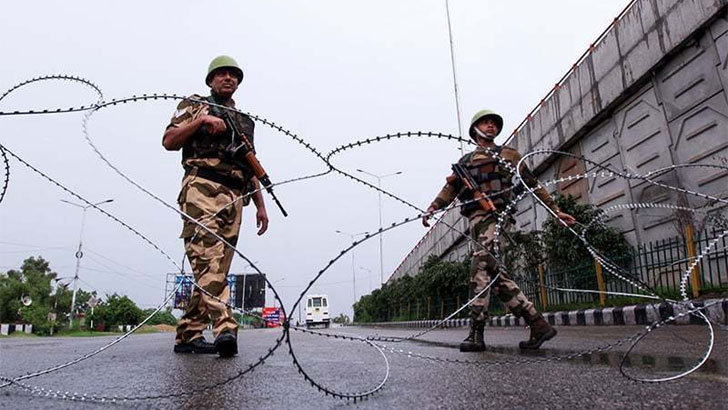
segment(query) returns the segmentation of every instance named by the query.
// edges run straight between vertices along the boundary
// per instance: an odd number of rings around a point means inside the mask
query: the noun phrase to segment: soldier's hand
[[[258,229],[257,235],[263,235],[267,230],[269,221],[266,209],[261,207],[262,208],[258,208],[256,215],[256,221]]]
[[[201,117],[203,122],[204,126],[210,134],[218,134],[224,132],[227,128],[224,121],[217,117],[210,115],[205,115]]]
[[[576,219],[572,216],[566,213],[562,212],[558,212],[556,216],[568,226],[570,226],[576,223]]]
[[[429,220],[432,216],[432,213],[436,211],[436,210],[433,206],[429,206],[422,218],[422,223],[424,227],[430,227]]]

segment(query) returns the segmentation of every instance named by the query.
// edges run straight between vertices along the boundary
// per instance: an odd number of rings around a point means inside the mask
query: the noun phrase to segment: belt
[[[194,173],[195,176],[214,182],[221,184],[229,188],[243,191],[247,188],[247,183],[241,180],[231,177],[223,175],[206,168],[188,166],[184,166],[186,176]]]

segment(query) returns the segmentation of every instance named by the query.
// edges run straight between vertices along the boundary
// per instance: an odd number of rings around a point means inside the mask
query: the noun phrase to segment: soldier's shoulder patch
[[[468,153],[463,155],[458,161],[458,163],[463,164],[469,161],[469,159],[473,156],[474,152],[470,152]]]
[[[203,101],[206,99],[205,98],[201,96],[196,94],[193,94],[180,101],[178,105],[178,109],[179,109],[195,105],[200,103],[197,101]]]
[[[504,159],[511,160],[520,160],[521,156],[519,152],[519,151],[514,148],[507,146],[502,146],[501,149],[501,155]]]
[[[467,155],[464,158],[464,162],[469,163],[475,162],[488,161],[492,160],[492,155],[483,150],[477,150]]]
[[[178,118],[184,115],[187,111],[186,107],[178,108],[174,114],[174,118]]]

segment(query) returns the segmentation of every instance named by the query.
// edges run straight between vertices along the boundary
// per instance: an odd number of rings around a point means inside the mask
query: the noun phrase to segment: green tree
[[[600,222],[592,223],[603,216],[604,211],[591,204],[580,204],[570,195],[566,197],[557,194],[554,198],[558,206],[565,212],[574,216],[579,223],[571,227],[574,231],[585,236],[587,242],[599,252],[610,259],[623,260],[630,254],[631,248],[626,240],[619,231]],[[552,270],[563,269],[580,265],[591,263],[593,259],[583,242],[554,218],[548,218],[542,225],[542,237],[545,253]],[[589,226],[588,230],[584,232],[585,226]]]
[[[502,245],[501,255],[507,271],[513,276],[523,276],[530,277],[532,273],[537,271],[538,267],[544,260],[544,248],[541,231],[534,231],[528,232],[514,231],[508,233],[507,240]]]
[[[112,328],[118,325],[136,325],[144,318],[142,310],[127,296],[121,296],[115,293],[111,295],[108,295],[106,300],[98,304],[94,309],[94,313],[89,318],[99,325],[108,329]]]
[[[54,311],[56,314],[56,322],[65,324],[69,322],[69,320],[73,290],[68,288],[70,284],[58,285],[52,298],[51,305],[55,307]],[[77,291],[75,308],[76,314],[80,313],[84,313],[88,316],[91,310],[89,304],[90,298],[98,298],[96,291],[88,292],[79,288]]]
[[[432,255],[422,266],[419,273],[414,277],[407,276],[385,283],[382,287],[363,297],[353,305],[354,311],[354,321],[359,322],[373,322],[395,320],[410,320],[410,312],[405,310],[405,307],[416,303],[418,299],[423,300],[430,298],[447,299],[454,300],[458,295],[466,297],[468,290],[469,267],[470,263],[469,259],[461,262],[455,262],[441,261]],[[432,310],[431,315],[435,318],[439,316],[439,311]]]
[[[168,306],[167,308],[158,312],[153,316],[150,319],[147,324],[151,325],[164,324],[173,326],[177,324],[177,320],[172,313],[172,308]],[[142,319],[146,318],[154,312],[155,308],[151,308],[142,311],[141,318]]]
[[[11,270],[4,274],[0,274],[0,321],[4,323],[22,321],[33,324],[35,333],[44,334],[50,332],[50,325],[48,319],[51,303],[51,282],[58,275],[50,269],[49,263],[39,256],[26,259],[19,270]],[[24,306],[20,300],[25,296],[33,300],[29,306]]]

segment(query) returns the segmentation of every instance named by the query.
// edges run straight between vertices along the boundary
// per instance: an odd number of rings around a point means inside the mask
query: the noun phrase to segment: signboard
[[[265,322],[265,327],[277,327],[281,326],[285,318],[281,311],[281,309],[277,307],[262,307],[262,316]]]
[[[174,308],[185,310],[188,305],[194,288],[191,276],[183,275],[176,275],[174,279],[174,286],[176,290],[174,298]],[[236,276],[228,275],[228,284],[231,289],[235,289]],[[233,301],[233,296],[231,293],[231,297],[228,303]],[[178,288],[181,282],[182,286]]]
[[[176,290],[174,298],[174,308],[180,309],[184,310],[188,306],[191,295],[192,287],[191,277],[182,275],[176,275],[174,281],[174,286]],[[183,285],[180,287],[180,283]]]
[[[261,274],[246,274],[242,275],[238,275],[235,285],[235,306],[245,309],[263,308],[265,304],[265,290],[266,284],[265,279],[265,275]]]

